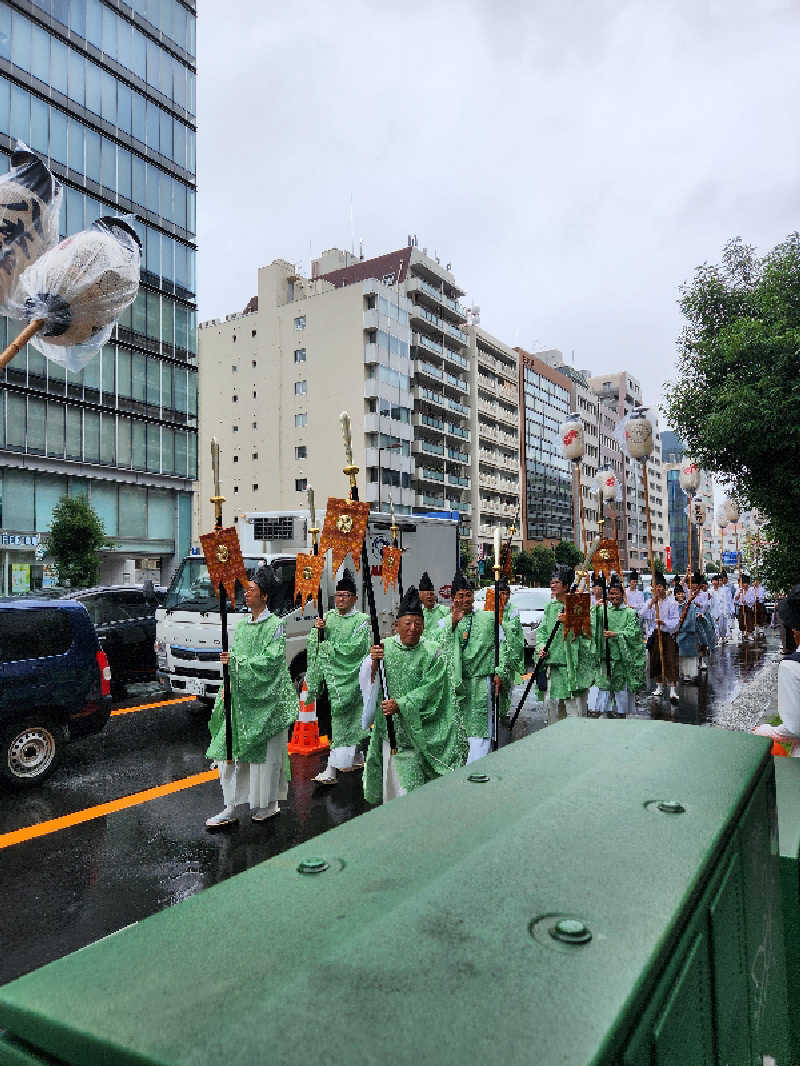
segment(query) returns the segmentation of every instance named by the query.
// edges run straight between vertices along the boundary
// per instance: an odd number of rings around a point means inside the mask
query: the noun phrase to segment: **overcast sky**
[[[280,256],[303,266],[323,249],[364,241],[367,258],[404,246],[410,233],[452,268],[469,301],[480,305],[482,326],[511,345],[559,348],[592,374],[627,368],[642,380],[646,401],[656,400],[672,370],[681,317],[676,304],[679,286],[703,260],[718,261],[725,241],[738,234],[764,252],[799,226],[800,5],[797,0],[585,0],[481,0],[408,2],[198,0],[198,264],[200,321],[242,309],[256,290],[256,268]]]

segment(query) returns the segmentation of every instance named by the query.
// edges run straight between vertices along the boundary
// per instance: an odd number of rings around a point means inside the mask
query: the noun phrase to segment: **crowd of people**
[[[525,671],[523,628],[504,579],[499,586],[501,623],[496,634],[494,610],[474,610],[474,588],[461,570],[453,578],[450,604],[437,603],[435,589],[427,573],[401,597],[392,635],[374,645],[369,617],[357,608],[357,588],[347,568],[335,588],[335,604],[307,635],[307,700],[312,703],[326,688],[331,712],[330,751],[326,766],[314,779],[320,786],[335,787],[341,774],[363,772],[364,798],[373,805],[399,797],[428,781],[486,756],[495,744],[496,721],[509,721],[511,693]],[[649,598],[638,588],[638,574],[632,572],[626,589],[618,575],[597,580],[587,618],[576,628],[566,601],[575,584],[575,572],[561,564],[554,569],[550,585],[551,597],[536,632],[534,680],[549,724],[567,716],[628,717],[646,683],[647,660],[656,698],[669,686],[669,699],[678,700],[677,685],[695,679],[716,644],[733,638],[737,624],[743,640],[756,640],[765,633],[764,589],[746,575],[734,591],[726,576],[693,574],[691,583],[676,579],[671,589],[658,574]],[[226,759],[226,718],[221,687],[210,719],[211,742],[206,754],[219,766],[224,808],[205,822],[208,829],[220,829],[237,822],[236,808],[246,804],[255,823],[277,816],[288,789],[287,730],[297,716],[298,700],[286,665],[284,625],[268,606],[278,587],[272,567],[263,565],[245,590],[249,616],[237,625],[230,652],[220,654],[230,673],[232,759]]]

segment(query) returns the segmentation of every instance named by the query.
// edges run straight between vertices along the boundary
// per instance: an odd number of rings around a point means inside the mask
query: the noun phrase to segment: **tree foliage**
[[[800,581],[800,572],[785,546],[794,542],[800,505],[800,485],[795,462],[800,450],[800,233],[794,233],[761,259],[739,237],[725,245],[721,264],[699,266],[692,281],[682,288],[679,303],[687,322],[679,341],[679,370],[675,381],[667,384],[667,417],[703,468],[733,482],[740,503],[758,508],[767,519],[766,537],[772,544],[765,552],[764,569],[776,591]]]
[[[554,549],[554,558],[556,563],[569,565],[574,568],[584,560],[584,553],[571,541],[561,539]]]
[[[48,554],[53,560],[58,572],[59,582],[74,587],[89,586],[96,583],[99,563],[99,549],[107,544],[102,520],[83,496],[74,497],[62,496],[53,511],[48,544]]]

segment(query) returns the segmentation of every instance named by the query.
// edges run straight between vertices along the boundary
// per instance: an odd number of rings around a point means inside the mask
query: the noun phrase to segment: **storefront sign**
[[[40,544],[40,537],[35,534],[16,534],[0,532],[0,546],[9,547],[34,548]]]

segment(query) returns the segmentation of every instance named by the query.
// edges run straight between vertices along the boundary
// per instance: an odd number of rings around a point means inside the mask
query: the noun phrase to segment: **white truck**
[[[202,553],[195,549],[184,559],[173,577],[163,606],[156,611],[157,678],[163,689],[178,695],[189,695],[212,703],[221,684],[221,623],[217,600]],[[264,561],[272,563],[281,585],[269,608],[283,617],[286,631],[287,664],[299,691],[306,669],[306,637],[317,615],[316,603],[309,601],[303,609],[295,606],[294,582],[296,553],[311,551],[308,510],[253,512],[242,516],[238,524],[240,544],[248,576]],[[418,583],[421,573],[427,569],[442,601],[449,602],[451,579],[458,564],[459,526],[457,519],[404,514],[397,517],[400,543],[404,550],[403,567],[403,587]],[[390,515],[376,512],[369,516],[367,546],[382,636],[390,632],[398,599],[397,588],[384,593],[381,572],[381,550],[391,542]],[[323,609],[332,607],[336,576],[331,571],[329,555],[321,581]],[[229,640],[246,610],[243,593],[237,589],[237,599],[228,616]],[[362,576],[349,556],[344,562],[354,573],[362,610],[369,611]],[[321,528],[325,513],[317,513],[317,521]]]

